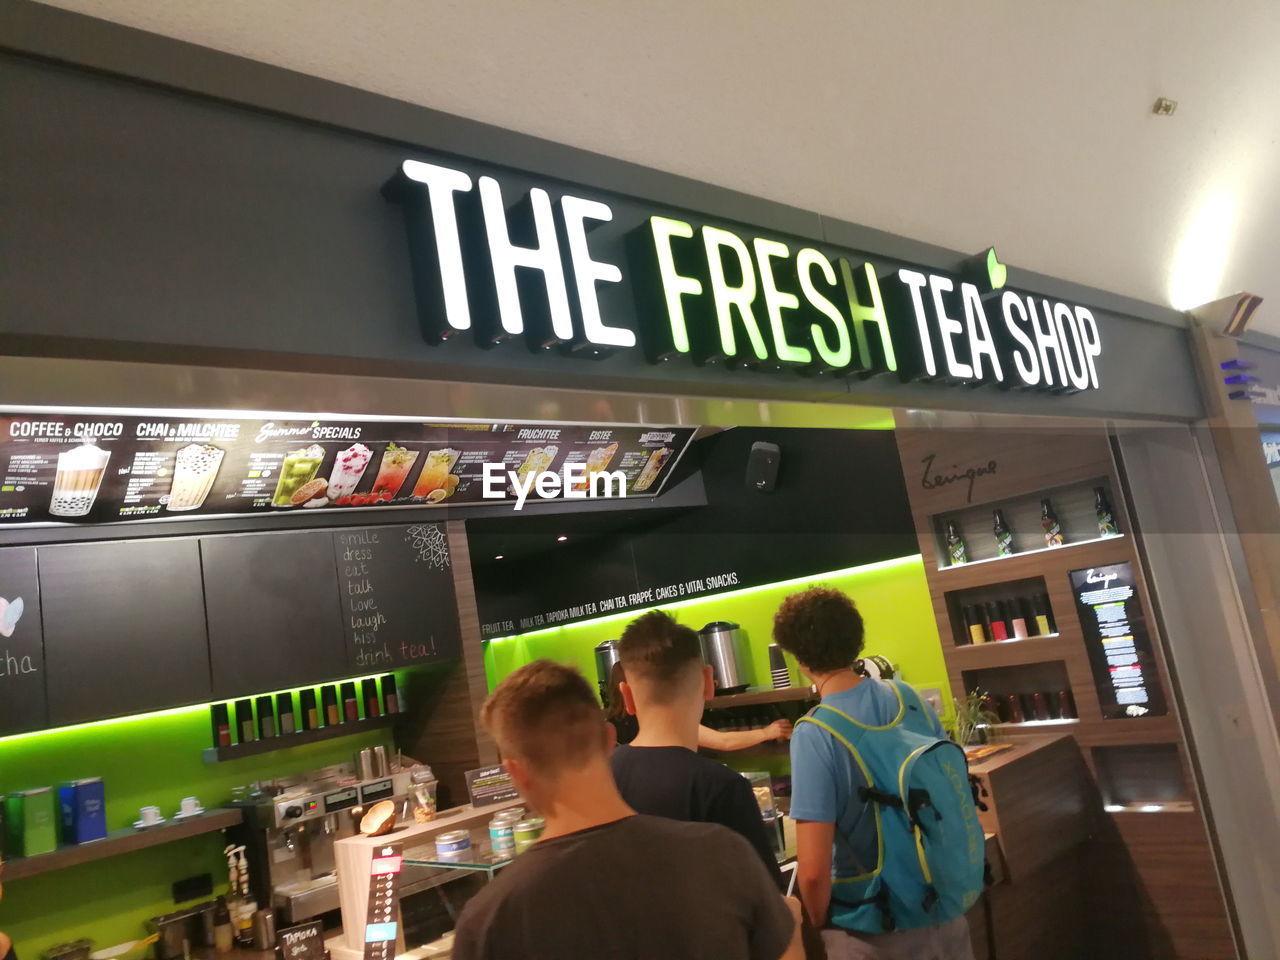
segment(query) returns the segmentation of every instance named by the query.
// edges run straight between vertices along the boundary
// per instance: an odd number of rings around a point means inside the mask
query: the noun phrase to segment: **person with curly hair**
[[[859,788],[869,786],[849,749],[816,723],[798,723],[791,739],[792,781],[791,817],[797,822],[797,886],[807,914],[822,930],[830,960],[973,960],[967,924],[963,916],[941,926],[884,933],[869,933],[830,925],[833,906],[842,906],[839,891],[833,895],[833,874],[847,878],[865,874],[877,860],[878,839],[875,816],[868,801],[859,798]],[[864,644],[864,622],[852,600],[840,590],[815,587],[788,597],[774,616],[773,640],[796,658],[802,671],[813,683],[824,706],[831,707],[863,726],[880,727],[900,722],[909,730],[931,737],[946,736],[934,711],[907,684],[860,676],[852,668]]]

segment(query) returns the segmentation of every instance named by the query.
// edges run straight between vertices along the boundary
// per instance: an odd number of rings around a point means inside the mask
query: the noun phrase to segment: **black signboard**
[[[467,771],[465,778],[472,807],[482,807],[494,805],[517,798],[519,794],[508,773],[502,765],[496,765]]]
[[[1108,719],[1166,715],[1167,709],[1130,563],[1118,563],[1072,571],[1070,579],[1103,717]]]
[[[210,700],[212,692],[199,545],[194,539],[158,539],[40,547],[38,553],[50,723],[60,726]]]
[[[341,601],[349,667],[356,672],[380,671],[458,657],[460,641],[450,552],[443,523],[343,529],[332,534],[338,573],[338,589]]]
[[[200,538],[214,697],[222,698],[298,686],[350,675],[340,611],[338,577],[332,560],[330,532],[310,530]]]
[[[283,929],[278,932],[278,942],[281,960],[325,960],[326,953],[323,921],[318,920]]]
[[[0,549],[0,735],[46,726],[45,665],[35,548],[17,547]]]
[[[434,423],[406,420],[258,420],[95,414],[0,414],[0,525],[39,522],[112,522],[233,514],[271,514],[298,510],[457,505],[596,496],[652,496],[659,492],[694,432],[690,427],[622,427],[550,424]]]

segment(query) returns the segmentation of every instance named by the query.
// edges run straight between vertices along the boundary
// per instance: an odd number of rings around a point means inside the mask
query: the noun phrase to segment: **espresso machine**
[[[335,872],[334,841],[356,834],[360,820],[370,804],[388,799],[404,805],[410,794],[410,774],[406,771],[365,779],[358,778],[352,765],[341,764],[293,777],[257,783],[243,791],[244,795],[233,797],[232,805],[242,808],[245,822],[227,831],[232,844],[245,844],[251,892],[259,905],[275,908],[280,925],[296,924],[339,908],[339,896]]]

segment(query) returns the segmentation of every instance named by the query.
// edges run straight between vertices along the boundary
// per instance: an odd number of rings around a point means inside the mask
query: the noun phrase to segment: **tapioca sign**
[[[887,270],[849,252],[664,215],[636,213],[633,204],[617,204],[630,222],[615,222],[615,208],[605,201],[542,187],[504,187],[496,177],[409,159],[384,187],[384,195],[405,210],[418,311],[426,339],[437,344],[466,333],[484,348],[521,338],[533,351],[555,350],[598,359],[620,351],[642,350],[647,360],[833,376],[895,374],[902,378],[1067,393],[1098,389],[1103,340],[1099,325],[1089,308],[1006,288],[1007,269],[991,248],[952,274],[906,265]],[[631,292],[633,308],[610,310],[619,289]]]

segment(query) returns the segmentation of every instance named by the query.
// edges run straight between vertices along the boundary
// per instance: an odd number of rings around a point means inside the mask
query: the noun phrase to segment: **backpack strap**
[[[828,705],[820,703],[796,723],[812,723],[825,731],[848,750],[867,785],[859,789],[859,798],[864,802],[873,801],[877,842],[876,865],[869,871],[854,877],[835,877],[833,884],[863,882],[880,874],[884,864],[885,848],[880,809],[882,799],[898,799],[892,794],[879,790],[857,747],[867,730],[881,729],[860,724],[842,711]]]

